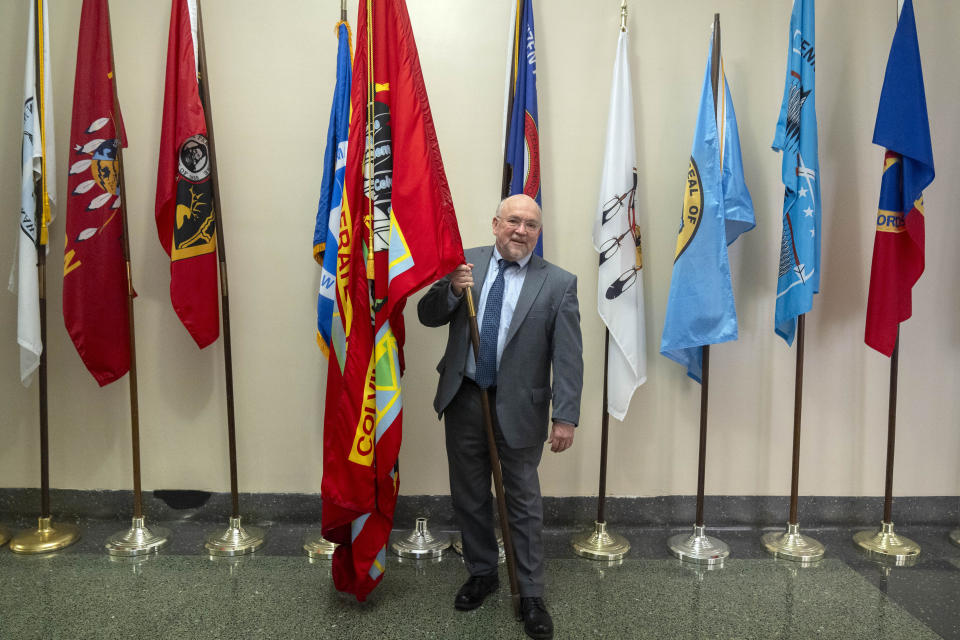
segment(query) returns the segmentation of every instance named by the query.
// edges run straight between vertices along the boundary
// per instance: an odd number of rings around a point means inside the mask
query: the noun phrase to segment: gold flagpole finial
[[[622,32],[626,32],[627,16],[627,7],[626,0],[622,0],[620,10],[620,29]]]
[[[347,19],[347,0],[341,0],[341,21],[346,23]]]

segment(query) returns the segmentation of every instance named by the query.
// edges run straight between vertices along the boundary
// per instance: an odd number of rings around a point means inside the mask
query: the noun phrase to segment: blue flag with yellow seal
[[[660,350],[661,354],[687,367],[687,375],[700,383],[702,372],[702,346],[734,340],[739,336],[727,249],[740,235],[756,226],[752,201],[745,182],[735,113],[720,58],[718,92],[715,108],[711,77],[713,40],[711,36],[695,133],[687,175],[670,290]]]
[[[337,345],[342,346],[345,340],[342,325],[334,326],[333,319],[336,307],[336,275],[337,251],[341,220],[341,211],[347,154],[351,91],[351,39],[349,26],[345,21],[337,24],[338,44],[336,82],[328,129],[321,182],[321,192],[316,219],[313,253],[315,260],[323,267],[317,305],[317,343],[328,358],[332,347],[338,358],[342,358],[343,348],[333,348]]]
[[[788,344],[792,344],[795,335],[798,315],[807,313],[812,307],[814,294],[819,292],[820,273],[821,207],[819,174],[817,124],[815,108],[815,0],[795,0],[791,17],[786,80],[782,104],[772,149],[782,151],[782,180],[784,185],[783,226],[778,274],[774,329]]]

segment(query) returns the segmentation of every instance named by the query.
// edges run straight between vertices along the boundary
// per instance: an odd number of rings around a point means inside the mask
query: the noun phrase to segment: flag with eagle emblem
[[[127,303],[128,282],[123,251],[123,214],[121,210],[120,149],[127,145],[120,109],[116,101],[108,4],[106,0],[84,0],[80,20],[71,133],[64,258],[63,311],[66,328],[84,364],[102,387],[127,374],[130,364],[129,317]]]

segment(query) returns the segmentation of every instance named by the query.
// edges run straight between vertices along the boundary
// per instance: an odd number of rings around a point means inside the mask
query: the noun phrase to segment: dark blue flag
[[[532,0],[519,0],[514,18],[513,56],[511,64],[505,144],[503,197],[523,193],[535,199],[538,205],[542,205],[541,198],[540,162],[536,78],[536,54]],[[536,254],[542,256],[542,235],[537,239]]]

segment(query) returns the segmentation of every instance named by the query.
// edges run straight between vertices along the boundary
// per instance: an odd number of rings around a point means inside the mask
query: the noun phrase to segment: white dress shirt
[[[497,366],[498,370],[507,335],[526,274],[531,255],[529,254],[522,259],[516,262],[517,266],[506,268],[504,274],[504,291],[497,342]],[[478,330],[481,330],[488,295],[499,270],[499,261],[502,257],[495,245],[490,259],[476,310],[477,314]],[[472,343],[469,348],[465,372],[466,377],[475,380],[476,372],[476,363]]]

